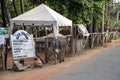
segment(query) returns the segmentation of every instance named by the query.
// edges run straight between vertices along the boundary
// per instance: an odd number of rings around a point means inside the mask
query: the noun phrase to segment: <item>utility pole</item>
[[[102,29],[101,27],[102,31],[101,29],[102,33],[102,44],[104,44],[104,22],[105,24],[104,20],[105,10],[105,4],[103,2],[103,6],[102,19]]]
[[[105,5],[103,3],[103,8],[102,19],[102,34],[104,31],[104,15],[105,11],[104,13],[105,7]]]

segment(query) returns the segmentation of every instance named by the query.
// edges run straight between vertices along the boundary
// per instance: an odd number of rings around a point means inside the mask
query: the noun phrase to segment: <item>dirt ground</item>
[[[46,65],[42,67],[44,68],[32,68],[32,69],[30,68],[24,71],[20,72],[11,71],[9,70],[4,72],[0,72],[0,80],[43,80],[48,77],[57,73],[58,72],[59,72],[71,66],[76,64],[78,62],[82,62],[80,61],[87,60],[89,58],[99,54],[101,54],[99,53],[110,48],[114,46],[119,42],[120,42],[120,40],[116,40],[118,41],[112,41],[112,43],[105,44],[104,46],[99,47],[92,49],[86,50],[80,53],[80,55],[76,55],[73,57],[69,57],[65,59],[65,62],[56,64],[57,65],[48,65],[50,66]]]

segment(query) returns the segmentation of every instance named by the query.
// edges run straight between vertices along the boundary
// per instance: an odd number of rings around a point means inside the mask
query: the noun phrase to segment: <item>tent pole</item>
[[[32,23],[32,33],[35,34],[35,39],[37,38],[37,34],[36,36],[35,32],[33,28],[34,28],[34,23]]]
[[[52,33],[53,31],[53,24],[51,24],[52,28]]]
[[[26,30],[24,23],[22,25],[23,30]]]

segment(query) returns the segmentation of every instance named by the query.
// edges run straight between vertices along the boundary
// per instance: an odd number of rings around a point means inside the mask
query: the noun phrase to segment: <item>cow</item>
[[[51,58],[50,57],[53,52],[54,56],[54,62],[55,64],[59,62],[59,63],[64,62],[65,53],[67,46],[69,42],[69,39],[67,37],[63,36],[58,36],[60,37],[49,37],[47,38],[48,42],[47,40],[48,45],[46,46],[48,46],[47,53],[47,58]]]

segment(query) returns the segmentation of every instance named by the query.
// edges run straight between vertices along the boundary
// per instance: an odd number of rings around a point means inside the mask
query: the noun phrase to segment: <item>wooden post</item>
[[[71,52],[73,56],[76,52],[75,51],[76,48],[74,44],[75,44],[75,39],[74,38],[75,34],[74,36],[75,31],[73,27],[72,26],[72,31],[71,44]],[[74,27],[76,28],[75,25]]]
[[[8,54],[7,56],[8,52],[8,45],[9,39],[6,38],[5,46],[4,50],[5,54],[4,52],[4,57],[5,69],[7,69],[7,58]]]
[[[48,63],[48,50],[47,52],[48,48],[48,37],[46,37],[45,40],[45,63]]]
[[[5,50],[3,49],[5,49],[3,44],[2,43],[1,47],[2,59],[2,67],[4,72],[5,68],[5,59],[4,52]]]

